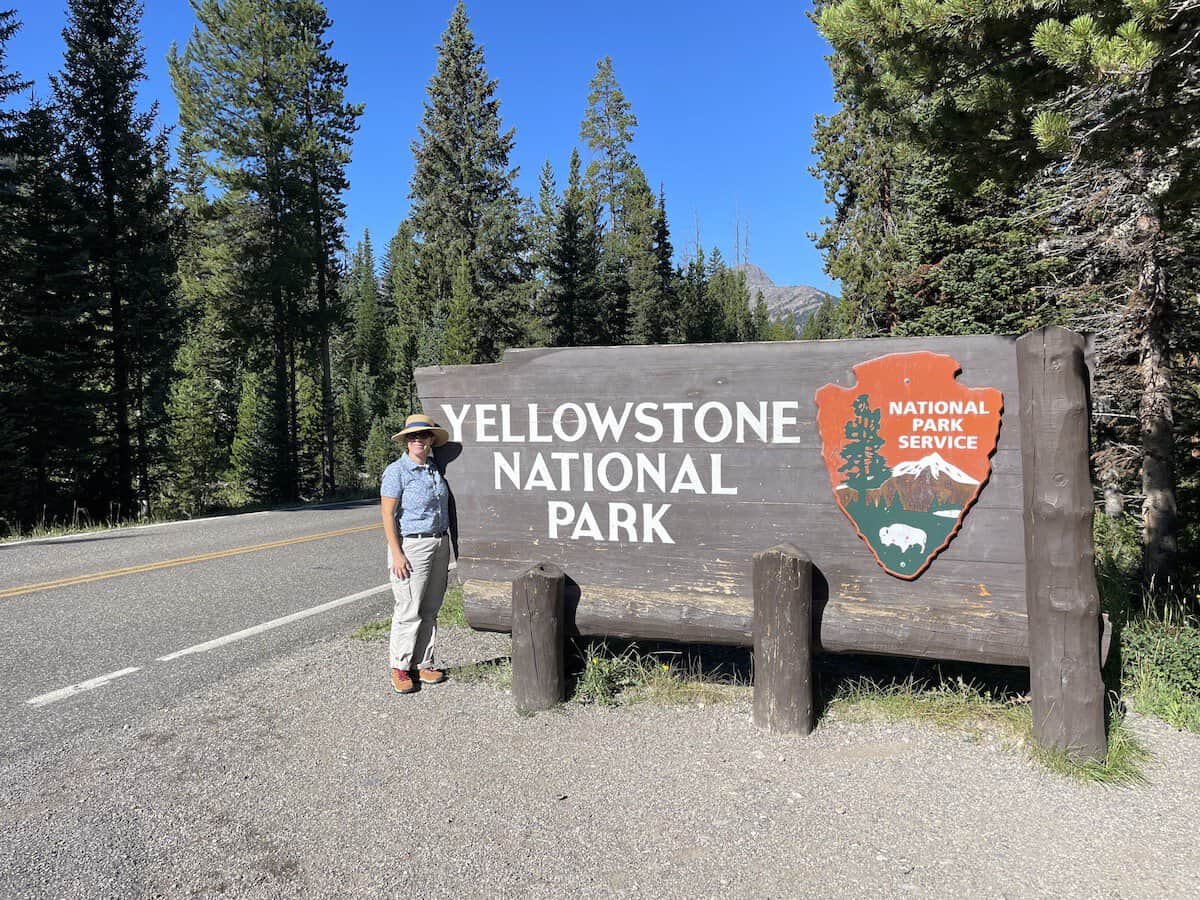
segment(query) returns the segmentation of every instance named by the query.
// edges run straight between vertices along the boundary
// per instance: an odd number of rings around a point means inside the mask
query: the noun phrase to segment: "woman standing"
[[[446,590],[450,551],[449,526],[449,490],[434,461],[431,450],[448,442],[448,432],[422,413],[408,416],[403,429],[392,437],[406,449],[402,456],[385,468],[380,486],[383,525],[388,547],[389,577],[395,598],[389,649],[392,686],[397,693],[407,694],[418,690],[414,678],[422,684],[437,684],[446,680],[445,673],[434,667],[437,616]]]

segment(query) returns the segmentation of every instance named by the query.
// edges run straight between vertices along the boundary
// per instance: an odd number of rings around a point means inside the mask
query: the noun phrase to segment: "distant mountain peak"
[[[776,285],[763,269],[753,264],[746,263],[734,267],[736,271],[740,271],[744,273],[747,286],[752,288],[757,286],[768,287],[775,287]]]
[[[762,293],[768,312],[772,319],[785,319],[790,313],[797,326],[809,318],[824,301],[837,298],[825,291],[806,285],[776,285],[763,269],[754,264],[744,263],[733,267],[734,271],[743,272],[749,293],[751,309],[756,304],[758,294]]]

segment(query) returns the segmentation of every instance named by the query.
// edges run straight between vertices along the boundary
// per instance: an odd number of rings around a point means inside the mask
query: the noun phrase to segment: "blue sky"
[[[488,72],[497,80],[503,123],[517,130],[512,162],[519,166],[522,193],[535,194],[540,166],[549,157],[562,187],[572,146],[587,154],[577,135],[597,59],[611,55],[616,75],[639,121],[633,148],[652,185],[664,184],[676,254],[682,259],[695,250],[697,226],[704,248],[719,247],[728,261],[733,255],[736,220],[749,227],[749,258],[779,284],[808,284],[835,292],[809,237],[825,213],[822,187],[809,173],[813,115],[833,111],[831,81],[824,58],[828,48],[805,15],[808,3],[767,0],[741,3],[609,0],[600,4],[475,0],[467,5],[475,37],[484,47]],[[453,0],[328,0],[335,56],[348,63],[349,99],[367,105],[355,142],[347,203],[347,240],[352,245],[367,227],[379,253],[407,211],[412,151],[426,86],[435,66],[436,46],[454,5]],[[0,0],[0,7],[14,6],[24,27],[8,44],[8,66],[35,81],[39,96],[49,94],[48,75],[61,66],[65,0]],[[195,22],[188,0],[146,0],[143,27],[147,66],[142,102],[159,101],[161,122],[172,125],[177,114],[164,59],[172,42],[185,43]]]

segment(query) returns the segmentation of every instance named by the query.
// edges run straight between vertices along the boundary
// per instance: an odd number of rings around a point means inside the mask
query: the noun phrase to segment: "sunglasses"
[[[421,432],[416,432],[407,436],[407,440],[411,442],[415,440],[422,441],[433,438],[433,433],[429,431],[425,431]]]

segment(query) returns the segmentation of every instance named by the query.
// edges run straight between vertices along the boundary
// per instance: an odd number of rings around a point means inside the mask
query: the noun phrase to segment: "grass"
[[[1107,758],[1103,761],[1078,761],[1065,752],[1044,747],[1033,740],[1032,710],[1024,695],[1002,691],[995,692],[960,679],[931,683],[909,679],[889,684],[861,678],[843,683],[829,703],[827,714],[839,720],[857,722],[881,720],[925,722],[976,741],[991,737],[1006,749],[1021,749],[1030,758],[1056,773],[1082,781],[1114,785],[1130,785],[1145,782],[1144,763],[1150,758],[1119,710],[1115,710],[1109,722]]]
[[[1200,733],[1200,623],[1193,618],[1169,614],[1147,613],[1126,623],[1121,630],[1121,689],[1124,700],[1140,712],[1158,717],[1173,727]]]
[[[466,622],[463,610],[463,592],[460,584],[451,584],[447,590],[438,617],[438,626],[443,627],[466,627]],[[390,632],[391,618],[387,617],[365,624],[350,636],[355,639],[366,640],[388,639]]]
[[[607,641],[591,643],[583,648],[575,646],[572,702],[612,706],[622,703],[646,702],[663,705],[710,705],[750,699],[749,681],[733,668],[725,672],[721,663],[713,661],[694,649],[677,650],[653,649],[641,652],[635,644]]]
[[[1139,583],[1138,570],[1140,562],[1138,522],[1128,516],[1115,524],[1101,515],[1096,518],[1097,581],[1103,606],[1114,625],[1114,652],[1105,673],[1109,688],[1120,692],[1123,702],[1140,713],[1156,716],[1173,727],[1200,733],[1200,584],[1149,593]]]

